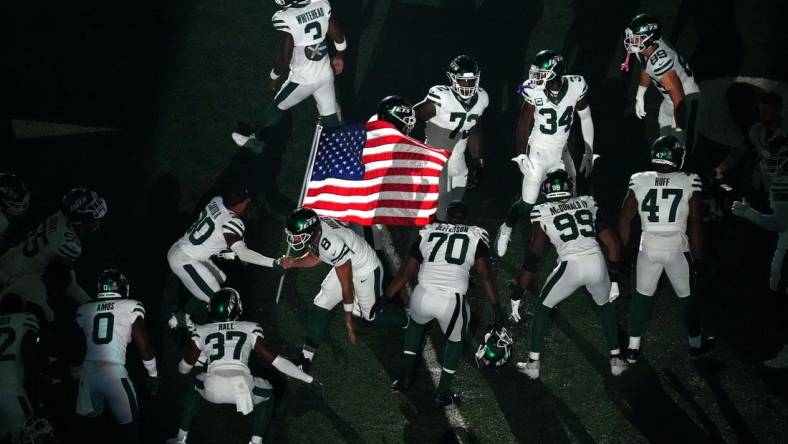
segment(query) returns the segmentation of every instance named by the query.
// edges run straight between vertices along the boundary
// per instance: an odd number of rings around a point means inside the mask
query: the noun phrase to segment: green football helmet
[[[101,198],[97,193],[86,188],[79,187],[69,190],[63,197],[61,203],[61,210],[69,219],[73,223],[77,223],[91,220],[96,221],[104,217],[107,211],[107,205],[105,199]]]
[[[649,14],[641,13],[634,17],[625,31],[624,45],[627,52],[636,54],[641,52],[654,44],[662,36],[661,25],[655,17]]]
[[[211,322],[226,322],[235,321],[239,319],[242,313],[242,302],[239,294],[235,289],[228,287],[224,287],[219,290],[210,298],[209,305],[208,320]]]
[[[29,191],[24,182],[16,175],[12,173],[0,173],[0,210],[10,215],[18,216],[24,213],[29,208],[30,195]]]
[[[287,241],[291,248],[297,253],[302,251],[308,246],[311,239],[316,236],[319,237],[321,232],[321,227],[319,217],[315,211],[305,207],[294,209],[287,218],[285,230]]]
[[[535,57],[529,71],[528,83],[530,87],[539,90],[544,90],[548,82],[558,77],[563,76],[566,72],[566,63],[562,55],[555,51],[551,50],[542,50]]]
[[[130,285],[125,275],[116,269],[107,269],[102,271],[97,280],[97,299],[104,299],[125,298],[129,296],[130,292]]]
[[[574,184],[568,173],[562,169],[555,169],[547,173],[546,177],[542,185],[542,193],[544,194],[547,201],[561,201],[566,200],[572,197]]]
[[[494,329],[486,333],[475,355],[475,358],[478,366],[483,366],[493,368],[501,367],[508,362],[511,358],[513,350],[513,340],[504,326],[498,330]]]
[[[415,126],[416,122],[416,116],[412,104],[404,97],[396,95],[386,97],[380,101],[377,107],[377,116],[379,120],[387,121],[392,124],[400,131],[404,134],[409,134]]]
[[[668,165],[680,170],[683,166],[686,150],[682,143],[676,137],[669,135],[658,137],[652,144],[651,149],[651,163],[657,165]]]
[[[453,59],[449,66],[449,70],[447,71],[447,75],[451,82],[451,89],[458,96],[464,100],[468,100],[477,94],[479,88],[480,74],[480,70],[477,62],[471,57],[467,55],[459,55]]]

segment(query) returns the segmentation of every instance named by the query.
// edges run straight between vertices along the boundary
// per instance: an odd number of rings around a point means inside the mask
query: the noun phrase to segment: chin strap
[[[627,53],[624,61],[620,66],[620,71],[627,72],[629,71],[630,67],[630,58],[632,53],[628,52]]]

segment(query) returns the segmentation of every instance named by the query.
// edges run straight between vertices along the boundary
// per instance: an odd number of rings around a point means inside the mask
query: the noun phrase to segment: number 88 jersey
[[[564,261],[572,258],[601,252],[596,236],[597,208],[594,198],[590,196],[577,196],[561,202],[548,202],[534,207],[530,215],[532,223],[538,223],[555,247],[560,260]]]
[[[103,299],[97,301],[84,304],[77,309],[76,316],[77,323],[84,332],[86,344],[84,361],[102,362],[123,365],[126,361],[126,348],[132,337],[132,325],[139,317],[144,319],[145,310],[141,302],[131,299]]]
[[[198,326],[191,332],[191,339],[201,352],[208,357],[208,364],[207,369],[209,373],[217,370],[230,369],[249,371],[248,363],[250,355],[258,339],[263,339],[263,329],[258,323],[243,321],[228,321],[212,323]]]
[[[410,255],[421,261],[418,277],[419,286],[426,287],[436,287],[444,289],[452,289],[462,294],[467,292],[470,269],[474,266],[476,257],[489,257],[489,237],[487,231],[478,227],[458,224],[434,223],[427,226],[420,231],[419,236],[412,245]]]

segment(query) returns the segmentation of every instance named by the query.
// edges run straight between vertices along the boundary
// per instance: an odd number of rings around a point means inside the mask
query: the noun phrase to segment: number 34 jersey
[[[694,192],[700,192],[702,188],[701,181],[698,175],[682,172],[660,173],[651,171],[638,173],[631,176],[629,188],[636,198],[642,227],[641,244],[641,249],[676,251],[686,252],[690,249],[686,233],[689,210],[689,201]]]
[[[85,334],[86,346],[85,361],[103,362],[124,365],[126,361],[126,348],[132,337],[132,325],[139,317],[144,319],[145,311],[142,303],[135,299],[105,299],[87,303],[80,306],[76,313],[76,321]]]
[[[530,215],[532,223],[539,223],[542,229],[556,249],[559,259],[563,261],[577,257],[602,252],[596,239],[596,228],[597,208],[594,198],[590,196],[577,196],[561,202],[549,202],[535,206]]]
[[[176,243],[185,253],[197,260],[202,261],[229,248],[223,235],[228,234],[244,239],[245,227],[241,219],[234,213],[224,206],[222,198],[217,196],[212,199],[200,213],[197,219],[180,239]]]
[[[428,225],[420,231],[419,236],[411,247],[410,255],[420,260],[421,264],[418,276],[418,284],[423,287],[436,287],[444,289],[452,289],[462,294],[467,292],[470,269],[474,266],[476,258],[489,256],[489,237],[487,232],[480,227],[457,224],[439,223],[434,223]]]
[[[248,363],[250,355],[258,338],[264,338],[262,328],[258,323],[243,321],[227,321],[196,326],[191,333],[191,339],[194,343],[208,358],[208,364],[207,369],[209,373],[218,370],[227,369],[249,371]]]
[[[562,76],[561,86],[558,92],[552,92],[546,88],[542,91],[534,88],[525,88],[522,93],[525,102],[535,107],[533,128],[528,142],[530,149],[539,149],[544,148],[562,150],[567,142],[573,122],[577,102],[584,98],[588,90],[588,86],[583,76],[573,75]]]

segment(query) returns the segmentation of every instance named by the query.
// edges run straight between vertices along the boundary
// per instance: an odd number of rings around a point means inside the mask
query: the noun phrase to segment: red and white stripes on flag
[[[304,206],[314,209],[318,214],[364,225],[380,224],[393,225],[426,225],[437,210],[439,191],[439,176],[450,155],[448,151],[431,147],[402,134],[388,122],[376,120],[362,124],[324,129],[319,141],[312,172],[303,202]]]

